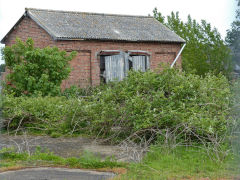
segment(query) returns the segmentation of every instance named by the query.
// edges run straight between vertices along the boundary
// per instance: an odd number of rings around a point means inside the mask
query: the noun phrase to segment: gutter
[[[178,59],[184,49],[186,45],[186,44],[185,42],[178,54],[173,62],[170,67],[173,68],[174,65]]]

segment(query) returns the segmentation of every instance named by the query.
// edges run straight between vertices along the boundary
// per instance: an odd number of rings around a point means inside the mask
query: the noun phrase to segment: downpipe
[[[170,67],[173,68],[174,65],[178,59],[184,49],[186,45],[186,44],[185,42],[178,54],[173,62]]]

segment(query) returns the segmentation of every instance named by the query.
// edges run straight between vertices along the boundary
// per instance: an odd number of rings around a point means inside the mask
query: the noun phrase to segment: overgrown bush
[[[102,90],[94,94],[88,104],[88,112],[92,119],[91,123],[98,132],[102,128],[104,132],[108,133],[112,126],[120,126],[125,129],[129,129],[124,133],[130,133],[147,128],[162,129],[179,125],[179,123],[186,123],[190,126],[199,130],[209,133],[216,133],[221,134],[225,132],[227,127],[227,117],[229,112],[230,98],[230,91],[227,79],[223,75],[215,76],[209,74],[204,78],[195,75],[182,73],[175,70],[168,69],[158,74],[151,72],[144,73],[138,72],[131,72],[126,80],[118,83],[113,83],[107,86]]]
[[[229,117],[231,93],[227,79],[221,74],[217,76],[208,74],[203,78],[197,75],[187,74],[174,69],[166,69],[160,73],[150,72],[130,72],[127,78],[121,82],[117,82],[98,87],[91,91],[91,95],[77,98],[49,97],[28,98],[22,97],[17,98],[11,97],[7,97],[4,103],[4,114],[10,122],[10,126],[16,128],[23,117],[27,123],[30,120],[33,125],[37,121],[42,120],[40,125],[44,126],[44,121],[55,124],[55,129],[62,127],[62,132],[81,133],[81,132],[109,137],[115,136],[119,139],[123,139],[131,136],[134,134],[143,137],[147,139],[152,138],[159,141],[170,137],[175,133],[174,141],[179,141],[183,140],[192,141],[206,141],[212,138],[224,136],[231,121]],[[67,95],[74,97],[74,92],[73,92]],[[151,136],[155,133],[154,137]]]
[[[22,42],[20,39],[16,39],[16,44],[11,46],[6,46],[3,50],[4,59],[6,63],[6,67],[12,72],[7,76],[7,81],[5,90],[9,93],[14,93],[15,96],[28,95],[26,96],[39,95],[39,94],[44,96],[49,95],[54,96],[60,94],[60,86],[63,80],[67,78],[71,70],[69,65],[69,61],[73,59],[77,52],[73,52],[68,54],[64,51],[59,50],[57,47],[47,47],[42,49],[34,47],[34,42],[30,37],[26,42]]]
[[[63,128],[67,115],[72,113],[69,111],[73,110],[72,105],[78,101],[68,100],[64,97],[25,97],[27,96],[21,97],[14,97],[9,95],[5,96],[3,104],[3,114],[6,120],[5,127],[10,130],[17,130],[15,129],[21,130],[22,127],[26,128],[30,128],[30,129],[48,133],[58,132],[65,133]],[[74,105],[75,107],[78,105]]]

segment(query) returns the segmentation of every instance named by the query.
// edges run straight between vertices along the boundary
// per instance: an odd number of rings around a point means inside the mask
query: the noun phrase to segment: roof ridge
[[[108,13],[110,14],[105,13],[101,13],[85,12],[74,11],[60,10],[45,9],[33,8],[25,8],[26,11],[32,11],[30,10],[41,11],[56,12],[64,13],[68,13],[83,14],[95,15],[110,16],[115,16],[130,17],[148,18],[153,18],[153,16],[148,16],[138,15],[134,15],[118,14],[114,14]]]
[[[177,34],[170,30],[155,19],[150,16],[140,16],[126,15],[108,14],[92,13],[72,11],[68,11],[54,10],[44,9],[26,8],[25,12],[22,16],[17,22],[4,37],[1,42],[4,43],[8,36],[15,28],[26,16],[30,18],[35,22],[53,38],[53,40],[93,40],[114,41],[149,42],[166,42],[181,43],[186,42],[181,38]],[[61,20],[65,17],[65,21]]]

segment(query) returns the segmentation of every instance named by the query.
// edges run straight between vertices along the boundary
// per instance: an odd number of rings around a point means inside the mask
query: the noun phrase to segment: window
[[[119,51],[101,51],[100,54],[100,76],[101,82],[107,83],[111,81],[119,81],[123,80],[123,78],[127,76],[127,72],[132,69],[138,71],[146,72],[149,67],[149,55],[145,53],[146,54],[139,54],[139,51],[130,52],[126,53]]]
[[[146,70],[149,69],[149,57],[146,55],[132,55],[134,56],[130,56],[129,59],[129,70],[132,69],[136,71],[140,71],[144,72],[148,71]]]

